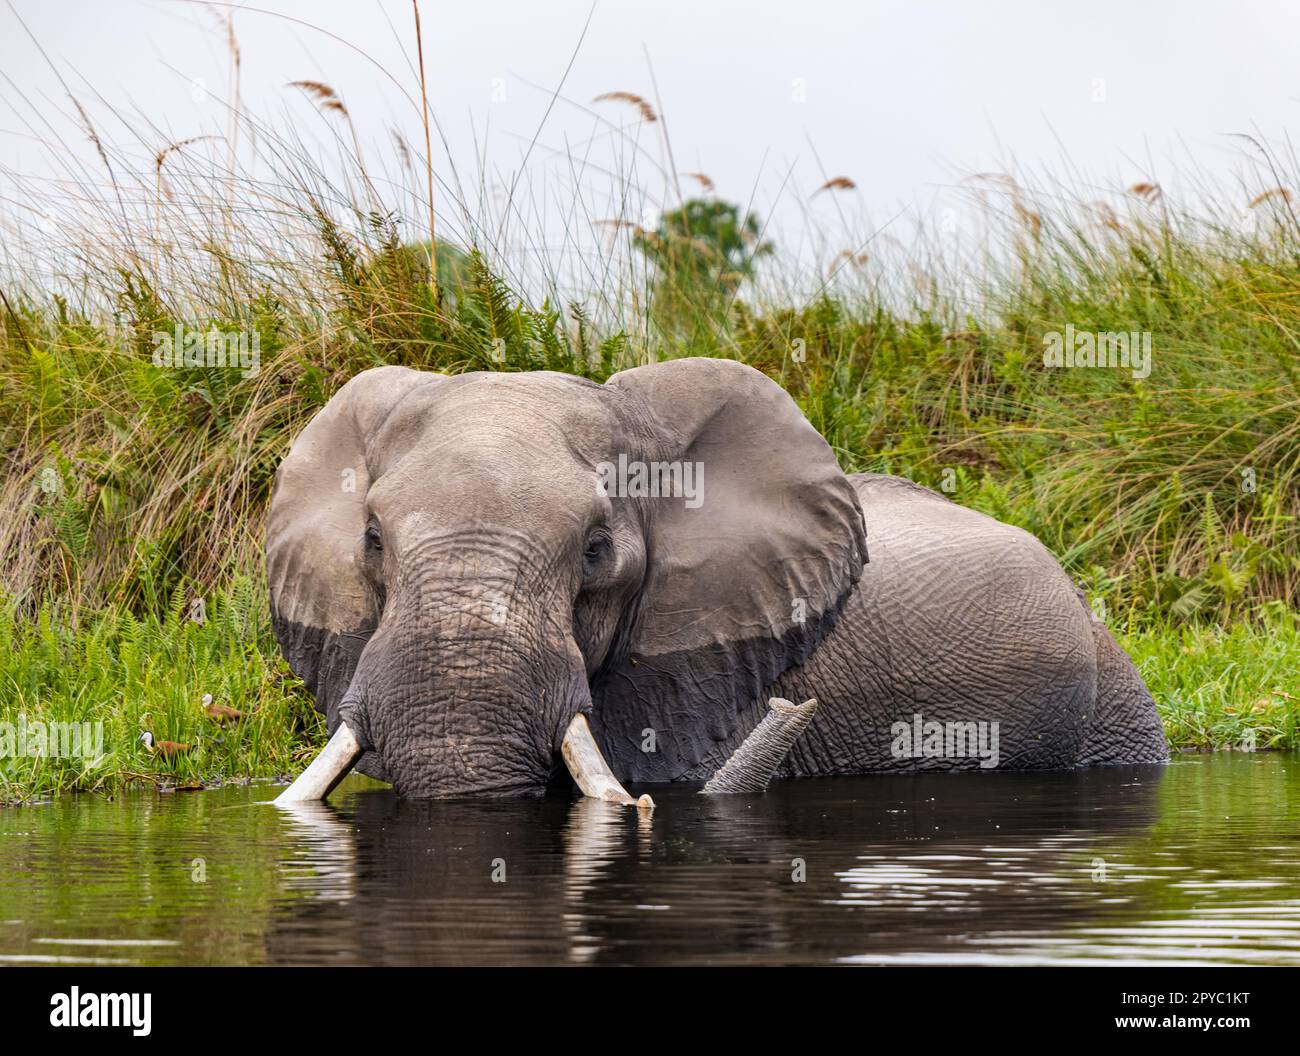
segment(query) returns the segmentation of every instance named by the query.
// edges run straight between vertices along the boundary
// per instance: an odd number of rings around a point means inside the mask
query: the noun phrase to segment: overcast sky
[[[1259,0],[1232,3],[1041,0],[1019,3],[658,0],[649,4],[580,0],[426,2],[421,5],[432,104],[457,163],[471,179],[479,152],[489,157],[489,186],[508,185],[539,125],[543,128],[526,173],[534,199],[572,180],[564,150],[581,155],[594,135],[593,159],[603,166],[630,148],[591,115],[622,124],[645,147],[644,183],[660,183],[652,165],[664,157],[659,125],[636,128],[633,107],[591,100],[609,91],[637,92],[663,111],[677,171],[704,171],[724,198],[754,204],[788,243],[803,239],[807,216],[865,230],[903,210],[934,211],[963,175],[1011,167],[1061,178],[1097,197],[1145,179],[1175,191],[1191,174],[1225,180],[1253,165],[1233,133],[1256,133],[1279,145],[1300,113],[1300,4]],[[228,55],[216,13],[231,9],[242,56],[241,90],[245,109],[325,140],[328,120],[285,83],[305,79],[325,81],[340,93],[355,121],[369,163],[385,169],[395,126],[414,144],[421,142],[417,112],[402,93],[418,93],[410,2],[262,0],[260,4],[209,5],[168,0],[14,0],[0,9],[0,71],[82,151],[91,148],[66,119],[66,95],[17,14],[97,121],[109,106],[146,116],[159,130],[158,142],[138,152],[144,170],[161,142],[222,130],[230,87]],[[49,154],[33,138],[33,112],[5,82],[0,93],[0,164],[11,173],[40,176],[52,172]],[[851,177],[857,191],[811,196],[826,175]],[[450,177],[446,154],[434,143],[439,174]],[[560,100],[541,122],[573,56]]]

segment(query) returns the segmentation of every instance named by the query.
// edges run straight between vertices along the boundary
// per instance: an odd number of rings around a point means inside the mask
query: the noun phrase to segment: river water
[[[942,964],[1300,964],[1300,756],[1238,753],[1178,758],[1168,766],[1038,774],[982,773],[816,780],[781,784],[758,797],[705,797],[687,789],[653,790],[659,807],[648,820],[626,808],[564,797],[508,802],[404,802],[366,779],[350,778],[324,806],[288,813],[265,804],[279,789],[263,786],[163,795],[139,792],[109,800],[85,795],[0,812],[0,964],[639,964],[687,963]]]

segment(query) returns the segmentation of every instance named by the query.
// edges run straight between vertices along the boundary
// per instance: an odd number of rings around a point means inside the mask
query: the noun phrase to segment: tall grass
[[[1003,285],[1001,311],[982,318],[926,313],[909,317],[869,299],[826,295],[807,306],[758,309],[737,297],[724,324],[690,340],[638,342],[625,331],[604,329],[584,303],[524,305],[476,251],[465,261],[460,282],[435,299],[421,253],[401,243],[393,224],[373,218],[362,241],[323,214],[311,217],[321,258],[294,299],[255,279],[251,262],[225,259],[220,286],[160,289],[145,269],[120,268],[98,292],[115,295],[116,320],[54,292],[14,294],[0,336],[0,433],[9,469],[0,492],[0,566],[7,591],[20,605],[59,596],[73,612],[114,602],[156,611],[179,589],[204,591],[258,570],[262,518],[274,470],[293,435],[348,377],[376,363],[400,363],[438,371],[551,369],[596,378],[654,357],[709,354],[746,360],[784,384],[839,453],[846,469],[901,473],[1037,534],[1107,609],[1128,619],[1236,618],[1273,599],[1295,604],[1299,584],[1300,408],[1295,340],[1300,331],[1300,254],[1272,243],[1268,255],[1178,241],[1168,229],[1158,258],[1132,240],[1101,250],[1065,240]],[[1153,372],[1143,381],[1120,369],[1044,368],[1042,334],[1068,325],[1082,331],[1150,331]],[[261,370],[249,378],[234,370],[159,368],[152,363],[153,335],[179,326],[256,334]],[[1074,274],[1065,254],[1091,252],[1087,269]],[[207,295],[203,314],[193,311],[194,292]]]

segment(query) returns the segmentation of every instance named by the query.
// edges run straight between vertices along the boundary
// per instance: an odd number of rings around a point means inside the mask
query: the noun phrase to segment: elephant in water
[[[550,372],[442,375],[393,366],[367,370],[347,383],[302,431],[279,470],[267,523],[266,552],[274,628],[286,657],[327,716],[331,742],[285,798],[322,798],[353,765],[413,798],[536,795],[569,773],[586,794],[631,803],[622,782],[706,781],[705,791],[749,791],[779,777],[964,769],[1038,769],[1166,760],[1167,744],[1152,700],[1137,671],[1052,556],[1035,538],[900,478],[842,473],[831,450],[780,385],[739,362],[695,357],[631,369],[602,384]]]

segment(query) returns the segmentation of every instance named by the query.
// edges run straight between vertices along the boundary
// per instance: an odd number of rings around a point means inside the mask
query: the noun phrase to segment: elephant
[[[552,371],[443,374],[396,366],[368,369],[345,383],[299,434],[277,472],[264,535],[272,621],[282,652],[327,719],[330,743],[281,799],[321,799],[354,767],[413,799],[535,795],[572,781],[587,795],[631,804],[626,786],[700,781],[709,792],[754,792],[775,778],[980,769],[1027,770],[1166,761],[1169,749],[1153,700],[1134,665],[1051,554],[1036,538],[902,478],[843,471],[830,447],[783,388],[760,371],[729,359],[679,358],[627,369],[601,383]]]

